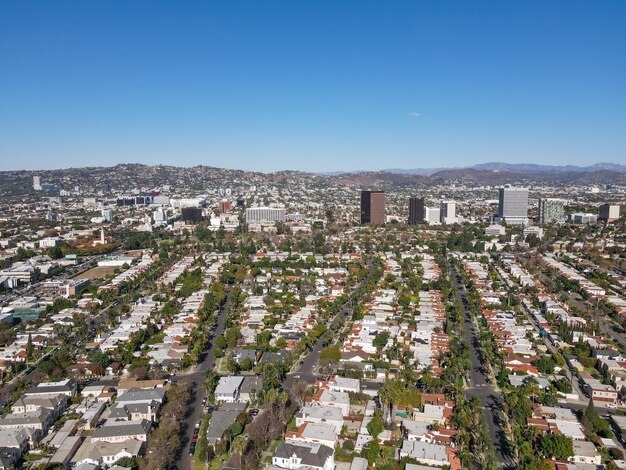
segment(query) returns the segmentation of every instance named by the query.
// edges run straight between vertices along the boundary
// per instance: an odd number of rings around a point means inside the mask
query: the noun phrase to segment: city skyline
[[[621,60],[626,42],[623,2],[606,2],[591,9],[582,2],[530,3],[494,7],[485,3],[436,5],[355,3],[338,5],[277,3],[272,9],[254,3],[175,6],[164,3],[75,4],[64,2],[47,5],[20,3],[0,6],[0,58],[8,71],[0,77],[0,170],[65,168],[129,162],[191,166],[203,165],[260,171],[299,170],[319,172],[381,169],[381,159],[387,168],[461,167],[489,161],[586,165],[598,161],[623,163],[626,147],[623,85],[626,81],[626,68]]]
[[[97,1],[0,2],[0,334],[0,467],[13,469],[242,470],[444,470],[626,470],[626,60],[626,2],[569,0],[512,2],[305,1]]]

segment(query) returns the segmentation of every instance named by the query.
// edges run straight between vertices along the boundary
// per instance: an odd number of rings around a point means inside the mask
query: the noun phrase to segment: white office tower
[[[499,189],[499,211],[498,215],[500,220],[505,222],[510,225],[524,225],[528,224],[528,198],[529,192],[527,188],[504,187]]]
[[[41,190],[42,189],[41,185],[40,178],[39,176],[33,176],[33,189],[37,191]]]
[[[565,201],[561,199],[547,198],[539,198],[539,224],[546,224],[563,223],[565,220]]]
[[[425,207],[425,210],[424,219],[428,224],[433,225],[440,224],[440,209],[438,208],[433,208]]]
[[[285,212],[285,208],[263,207],[255,207],[246,209],[246,223],[264,223],[285,222],[286,218]]]
[[[440,205],[440,219],[441,223],[446,224],[453,224],[458,222],[456,215],[456,202],[451,200],[446,201],[442,201]]]
[[[112,222],[113,220],[113,212],[111,209],[105,208],[106,209],[102,209],[101,214],[104,221],[108,222]]]
[[[155,223],[162,223],[167,221],[167,213],[165,209],[160,208],[160,209],[155,210],[153,214],[153,219]]]

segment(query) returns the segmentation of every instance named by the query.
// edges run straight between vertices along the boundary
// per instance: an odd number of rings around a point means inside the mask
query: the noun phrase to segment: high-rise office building
[[[361,224],[374,224],[381,225],[385,223],[385,195],[384,191],[361,191]]]
[[[499,189],[499,211],[498,215],[500,219],[511,225],[526,225],[528,222],[528,197],[529,193],[528,188],[504,187]]]
[[[265,207],[255,207],[246,209],[246,223],[265,223],[284,222],[286,221],[285,208]]]
[[[232,207],[231,203],[228,200],[224,199],[218,203],[218,212],[223,213],[228,212]]]
[[[456,202],[451,200],[446,201],[442,201],[440,205],[440,222],[446,224],[453,224],[457,222],[456,213]]]
[[[203,212],[201,208],[197,207],[183,207],[181,210],[181,219],[186,222],[198,222],[202,221],[203,217]]]
[[[410,197],[409,200],[409,213],[408,224],[413,225],[420,224],[425,222],[424,217],[424,208],[425,210],[424,202],[424,198]]]
[[[565,220],[565,201],[561,199],[549,198],[539,198],[539,224],[546,224],[563,223]]]
[[[102,218],[107,222],[112,222],[113,220],[113,212],[112,210],[107,208],[103,208],[101,212]]]
[[[611,222],[620,219],[620,207],[621,206],[617,205],[604,204],[600,206],[598,220]]]
[[[425,219],[427,223],[431,225],[435,225],[440,224],[440,208],[433,208],[425,207]]]
[[[41,185],[40,176],[33,176],[33,189],[38,191],[42,189]]]

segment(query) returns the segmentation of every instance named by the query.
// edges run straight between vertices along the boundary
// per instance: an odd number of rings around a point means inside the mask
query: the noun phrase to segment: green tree
[[[341,354],[339,345],[333,345],[326,348],[320,352],[320,359],[330,362],[338,362],[341,358]]]
[[[56,245],[50,248],[49,248],[47,253],[50,258],[53,259],[59,259],[63,257],[63,252],[60,245],[56,243]]]
[[[386,331],[382,331],[377,334],[373,341],[373,344],[379,351],[383,349],[386,345],[389,338],[389,333]]]
[[[33,359],[34,351],[34,346],[32,340],[32,335],[33,334],[29,333],[27,341],[26,350],[27,360],[31,360]]]
[[[227,343],[226,339],[222,336],[220,336],[215,339],[215,347],[220,349],[224,349],[227,347]]]
[[[248,445],[248,438],[244,435],[237,435],[233,441],[232,448],[233,452],[238,455],[239,459],[239,464],[241,467],[241,462],[242,456],[246,449]]]
[[[89,357],[89,360],[95,364],[99,365],[103,367],[107,367],[109,365],[110,359],[109,355],[99,350],[94,350]]]
[[[572,439],[564,435],[558,435],[551,433],[546,433],[541,439],[541,449],[544,456],[549,457],[553,457],[559,460],[567,460],[567,458],[573,455],[573,443]]]
[[[235,327],[231,327],[226,330],[225,335],[225,339],[228,346],[228,347],[233,348],[237,346],[237,343],[241,335],[240,330],[239,328]]]
[[[367,458],[369,465],[373,465],[377,462],[380,457],[380,446],[378,442],[378,439],[374,439],[373,441],[369,443],[368,447],[364,449],[362,453],[362,457]]]
[[[384,424],[382,420],[377,413],[368,424],[367,429],[369,433],[373,438],[377,438],[377,437],[384,429]]]

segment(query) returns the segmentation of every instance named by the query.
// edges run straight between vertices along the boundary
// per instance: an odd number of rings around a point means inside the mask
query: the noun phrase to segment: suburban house
[[[238,401],[240,389],[243,382],[243,377],[239,376],[231,376],[227,377],[221,377],[215,391],[215,400],[218,402],[225,402],[230,403]]]
[[[145,419],[140,420],[124,421],[108,421],[101,427],[95,430],[92,436],[92,441],[104,441],[113,443],[133,439],[146,442],[147,438],[147,435],[151,427],[151,422]]]
[[[283,441],[278,447],[272,457],[272,463],[275,467],[295,470],[304,468],[314,470],[332,470],[335,468],[333,448],[323,445],[291,442]]]
[[[143,449],[145,443],[142,441],[130,439],[117,442],[95,441],[87,439],[79,449],[71,460],[75,467],[85,464],[95,465],[98,468],[102,466],[108,466],[125,457],[134,457],[140,455]]]

